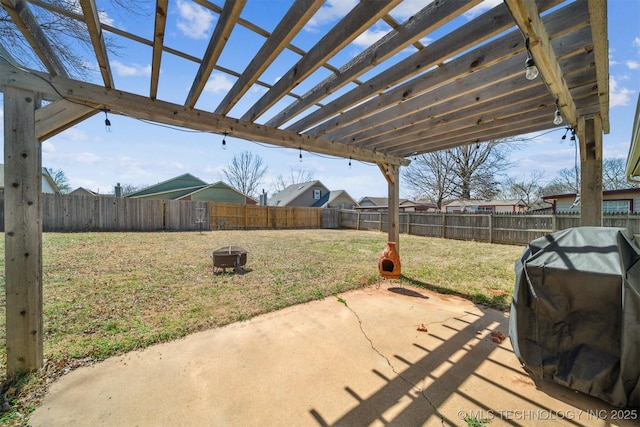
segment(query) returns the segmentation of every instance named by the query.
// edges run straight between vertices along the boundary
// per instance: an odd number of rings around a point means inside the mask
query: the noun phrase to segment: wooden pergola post
[[[37,94],[32,91],[4,86],[4,119],[5,249],[7,376],[39,369],[43,363],[42,267],[42,211],[41,207],[42,179],[41,146],[35,134],[35,113],[39,103]]]
[[[602,194],[603,190],[602,179],[602,122],[598,114],[592,118],[586,119],[582,115],[578,121],[578,137],[580,144],[581,170],[580,202],[581,206],[580,211],[580,222],[581,226],[602,226]]]
[[[399,253],[399,223],[400,219],[399,210],[399,172],[400,166],[391,164],[378,163],[378,165],[388,183],[388,241],[395,242],[398,253]]]

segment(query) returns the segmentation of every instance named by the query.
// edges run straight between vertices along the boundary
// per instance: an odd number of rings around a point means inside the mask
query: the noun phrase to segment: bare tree
[[[602,179],[603,191],[631,188],[635,187],[635,185],[626,181],[625,172],[625,161],[621,158],[610,158],[603,159],[602,172],[603,175]],[[581,172],[580,167],[577,163],[573,168],[566,168],[559,170],[555,178],[548,186],[543,189],[544,195],[570,193],[580,193],[581,187]]]
[[[86,76],[88,63],[85,59],[77,55],[67,47],[71,41],[80,42],[87,50],[91,52],[91,40],[83,22],[63,16],[48,9],[25,2],[24,7],[28,7],[31,12],[36,18],[40,27],[46,35],[50,44],[56,55],[66,67],[69,74],[79,76]],[[4,8],[0,8],[0,37],[3,46],[13,58],[23,66],[38,68],[40,61],[29,44],[11,20]],[[114,10],[121,14],[148,15],[152,10],[152,2],[146,0],[133,2],[126,0],[110,0]],[[47,2],[53,9],[57,8],[82,14],[78,0],[51,0]],[[109,38],[107,45],[111,48],[110,52],[116,54],[121,47],[114,43],[114,39]],[[101,20],[107,16],[103,11],[98,11]]]
[[[510,166],[507,155],[510,150],[507,140],[496,140],[454,148],[450,151],[455,160],[455,167],[454,171],[459,183],[457,187],[456,195],[463,199],[489,199],[495,197],[499,192],[499,183],[496,178],[505,173]]]
[[[504,189],[503,189],[502,194],[505,198],[512,199],[521,199],[529,206],[530,206],[539,201],[541,196],[542,182],[545,177],[544,171],[540,170],[534,170],[529,174],[528,178],[519,179],[509,176],[503,184]]]
[[[120,186],[122,190],[122,196],[125,196],[134,193],[143,189],[149,187],[149,185],[136,185],[130,184],[124,183],[126,184],[121,184]]]
[[[69,193],[71,190],[67,177],[63,170],[61,169],[54,170],[53,168],[46,168],[47,173],[50,175],[60,192],[64,194]]]
[[[449,149],[435,153],[429,153],[416,157],[409,167],[403,171],[403,177],[413,194],[426,198],[441,207],[443,201],[451,198],[474,199],[487,199],[495,197],[499,192],[499,178],[511,166],[506,155],[514,145],[512,140],[496,140]]]
[[[233,156],[231,163],[224,168],[223,172],[229,184],[244,194],[253,197],[258,197],[258,188],[268,169],[263,163],[262,159],[259,155],[254,156],[250,151],[244,151],[241,153]]]
[[[603,190],[614,190],[618,189],[635,188],[634,184],[628,182],[625,175],[626,161],[622,158],[609,158],[603,160]]]
[[[294,184],[298,184],[308,182],[314,179],[313,174],[311,171],[301,168],[290,168],[289,175],[285,177],[284,175],[280,174],[275,178],[273,182],[274,194],[275,194],[283,190],[289,186]]]
[[[403,174],[403,180],[412,190],[414,199],[420,199],[424,198],[436,204],[440,210],[444,201],[452,197],[456,184],[455,176],[453,171],[455,162],[453,157],[446,150],[418,155],[412,162],[408,168],[404,169]]]

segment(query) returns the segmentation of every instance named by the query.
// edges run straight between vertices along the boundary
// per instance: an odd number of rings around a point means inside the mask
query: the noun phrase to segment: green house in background
[[[229,185],[221,181],[212,184],[208,184],[200,179],[192,175],[187,173],[130,194],[124,197],[135,198],[171,200],[202,201],[222,202],[227,203],[257,205],[257,200],[245,195]]]

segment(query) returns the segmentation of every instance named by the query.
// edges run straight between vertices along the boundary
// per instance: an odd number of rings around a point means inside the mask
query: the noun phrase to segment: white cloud
[[[115,21],[114,20],[114,19],[110,17],[106,11],[98,11],[99,21],[103,24],[109,25],[110,26],[114,26]]]
[[[178,12],[180,17],[177,22],[177,27],[185,36],[196,39],[204,39],[208,37],[208,32],[212,29],[214,21],[217,17],[211,12],[202,7],[190,2],[180,0],[177,2]]]
[[[403,22],[431,3],[433,2],[433,0],[429,1],[421,0],[405,0],[394,8],[390,13],[394,18]]]
[[[214,93],[221,92],[225,92],[231,89],[233,85],[233,83],[226,75],[217,73],[213,73],[204,88],[204,91]]]
[[[640,69],[640,63],[636,61],[632,60],[628,60],[626,63],[627,67],[632,70],[635,70]]]
[[[114,60],[109,63],[115,71],[117,75],[122,77],[145,76],[151,76],[151,65],[147,65],[143,66],[138,64],[126,65],[117,60]]]
[[[42,142],[41,148],[43,153],[52,153],[56,151],[55,148],[53,144],[50,140],[46,140]]]
[[[388,31],[380,29],[381,30],[367,30],[354,39],[353,43],[357,46],[367,48],[387,34]]]
[[[476,6],[472,8],[464,14],[465,18],[471,20],[485,12],[495,7],[501,3],[503,3],[503,0],[485,0]]]
[[[76,127],[71,127],[60,134],[59,136],[67,140],[76,142],[81,141],[87,141],[92,138],[84,131]]]
[[[635,47],[640,47],[640,37],[637,37],[633,40],[632,45]]]
[[[630,105],[629,104],[631,97],[634,93],[634,91],[623,87],[619,87],[618,81],[612,76],[610,76],[609,88],[610,90],[610,107]]]
[[[358,2],[358,0],[328,0],[316,13],[309,21],[304,30],[313,31],[317,30],[317,27],[337,21],[347,15],[355,6]]]

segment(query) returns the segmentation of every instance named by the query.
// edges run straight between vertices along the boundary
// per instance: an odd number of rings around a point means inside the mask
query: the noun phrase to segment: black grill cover
[[[530,241],[520,260],[515,263],[516,278],[510,318],[510,339],[515,353],[526,371],[534,378],[545,379],[596,397],[619,407],[640,405],[640,247],[628,229],[603,227],[579,227],[558,232]]]

